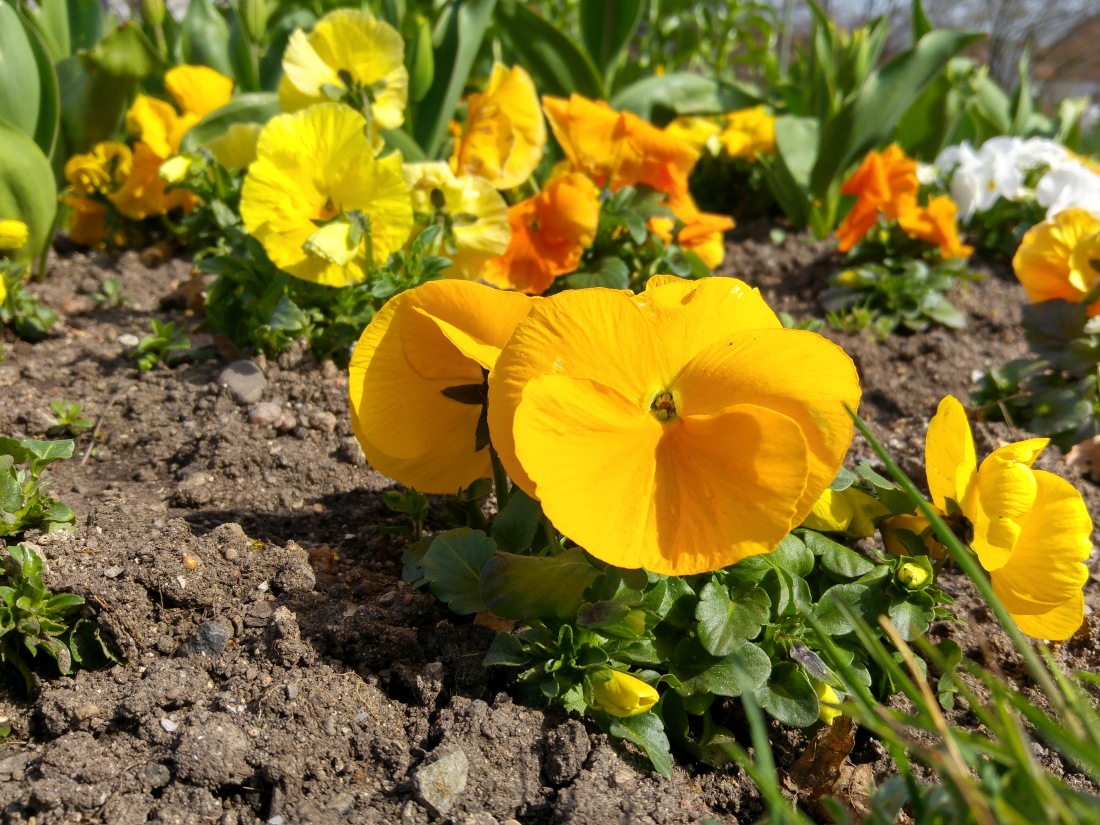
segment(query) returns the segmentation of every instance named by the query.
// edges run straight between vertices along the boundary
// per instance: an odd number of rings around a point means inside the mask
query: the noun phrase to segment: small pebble
[[[179,724],[166,717],[160,718],[160,723],[164,730],[168,732],[174,732],[179,728]]]
[[[299,694],[299,686],[295,683],[290,683],[285,686],[286,699],[293,700],[297,698]]]
[[[267,384],[267,380],[262,371],[254,362],[247,360],[239,360],[228,365],[220,374],[218,378],[218,384],[227,389],[229,393],[238,404],[245,405],[258,403],[262,397]]]
[[[135,335],[127,333],[128,334],[123,334],[118,337],[117,342],[124,347],[134,347],[138,345],[140,339]]]

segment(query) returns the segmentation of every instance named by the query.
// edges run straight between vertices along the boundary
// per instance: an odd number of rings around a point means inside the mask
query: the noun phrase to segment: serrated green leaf
[[[767,593],[761,588],[751,583],[742,584],[731,592],[720,583],[712,581],[701,591],[695,614],[698,624],[699,638],[707,652],[714,656],[723,657],[731,654],[759,634],[761,627],[769,619],[771,603]]]

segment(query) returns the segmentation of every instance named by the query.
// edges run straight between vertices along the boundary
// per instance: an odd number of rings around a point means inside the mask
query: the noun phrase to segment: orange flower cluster
[[[598,224],[600,187],[615,191],[625,186],[646,186],[666,195],[669,207],[683,225],[676,231],[677,222],[670,218],[652,220],[649,229],[665,243],[677,242],[684,249],[695,252],[711,269],[721,263],[723,254],[722,233],[734,225],[728,217],[700,212],[688,191],[688,178],[700,154],[685,142],[628,112],[619,112],[604,103],[575,94],[568,98],[543,97],[543,108],[551,128],[566,157],[568,172],[554,177],[543,192],[510,208],[512,241],[505,255],[490,263],[485,279],[496,285],[538,295],[546,290],[557,276],[574,271],[585,248],[593,242]]]
[[[896,143],[881,152],[871,151],[857,170],[842,185],[840,193],[857,196],[856,202],[836,231],[839,251],[846,252],[855,246],[878,221],[880,216],[896,222],[907,235],[939,247],[942,258],[966,258],[974,250],[960,241],[957,228],[957,207],[949,196],[934,196],[924,207],[918,203],[919,184],[916,161],[906,156]]]

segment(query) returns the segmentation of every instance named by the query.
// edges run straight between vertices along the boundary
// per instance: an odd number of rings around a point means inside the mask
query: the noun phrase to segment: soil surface
[[[208,347],[212,357],[140,374],[126,354],[158,317],[194,330],[201,319],[187,312],[188,262],[68,251],[54,256],[48,280],[31,289],[63,318],[48,339],[33,345],[6,336],[0,372],[0,435],[40,438],[53,423],[49,401],[80,401],[97,427],[79,438],[75,458],[50,467],[54,494],[77,511],[76,531],[28,537],[48,561],[50,588],[79,593],[116,643],[124,662],[107,669],[43,680],[38,696],[25,698],[16,684],[0,685],[0,715],[9,717],[13,733],[0,746],[0,822],[245,823],[610,823],[754,822],[761,813],[759,795],[737,768],[708,769],[680,759],[671,780],[659,778],[638,753],[611,742],[588,722],[560,711],[517,705],[507,692],[511,674],[481,667],[494,631],[458,617],[400,580],[402,538],[383,529],[402,522],[381,503],[392,482],[367,467],[347,421],[346,374],[300,347],[270,361],[254,356],[231,375],[211,336],[194,331],[191,344]],[[966,401],[976,372],[1026,352],[1019,321],[1025,293],[1003,267],[954,295],[970,322],[964,331],[937,329],[878,342],[866,335],[828,332],[858,363],[864,386],[862,413],[911,475],[923,479],[923,433],[939,399],[949,392]],[[773,245],[764,226],[749,226],[732,234],[723,270],[760,287],[771,306],[800,318],[822,314],[816,300],[838,260],[831,246],[793,235]],[[936,627],[980,662],[993,656],[1012,679],[1009,644],[963,578],[947,575],[944,586],[959,598],[960,622]],[[864,787],[893,773],[893,764],[878,744],[858,733],[851,760]],[[1057,651],[1066,666],[1098,670],[1098,622],[1090,616],[1080,634]],[[779,766],[790,773],[808,743],[801,733],[775,727],[773,741]],[[1002,425],[977,425],[978,453],[1020,436]],[[118,278],[126,303],[105,307],[91,297],[109,277]],[[1051,448],[1038,466],[1071,478],[1062,457]],[[1100,490],[1076,479],[1096,520],[1100,520]],[[1088,785],[1049,752],[1044,762],[1082,788]],[[1100,587],[1091,579],[1085,590],[1090,610],[1100,609]],[[872,456],[858,439],[849,460]]]

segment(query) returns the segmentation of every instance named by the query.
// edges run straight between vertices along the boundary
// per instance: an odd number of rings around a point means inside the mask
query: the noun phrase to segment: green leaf
[[[820,125],[817,119],[808,117],[782,116],[776,119],[775,128],[776,151],[783,159],[792,178],[799,186],[804,188],[809,186],[812,171],[818,158],[820,138]]]
[[[530,657],[525,651],[521,639],[509,633],[498,633],[494,638],[489,650],[482,662],[485,667],[494,665],[523,667],[529,663]]]
[[[581,36],[588,54],[606,80],[623,51],[632,39],[640,24],[645,6],[645,0],[580,0],[579,11]]]
[[[425,554],[422,562],[432,593],[447,604],[455,612],[461,614],[483,612],[486,608],[481,596],[479,584],[483,569],[496,552],[496,544],[483,533],[469,528],[457,528],[436,536]]]
[[[181,22],[182,29],[181,46],[183,61],[188,64],[195,64],[208,66],[229,77],[235,77],[229,53],[230,30],[228,24],[211,0],[190,0],[185,14]]]
[[[60,95],[57,77],[54,67],[54,59],[40,29],[34,25],[29,17],[24,17],[23,21],[28,41],[36,61],[40,95],[35,130],[32,136],[47,157],[52,159],[55,151],[59,133],[60,113]],[[57,8],[58,4],[55,0],[49,4],[51,8]],[[64,39],[67,45],[67,28]]]
[[[953,56],[983,36],[977,33],[943,30],[933,30],[920,39],[916,45],[897,55],[869,76],[857,93],[823,126],[819,143],[822,150],[812,170],[810,189],[818,198],[824,198],[839,185],[840,180],[855,160],[892,135],[900,118]]]
[[[68,459],[72,457],[74,450],[74,441],[70,439],[49,441],[30,439],[24,439],[21,444],[35,460],[33,464],[40,469],[58,460]]]
[[[678,115],[701,114],[714,114],[754,106],[762,101],[759,97],[733,84],[684,72],[673,72],[661,76],[642,79],[616,93],[610,101],[614,109],[631,111],[646,120],[657,123],[668,122]]]
[[[568,96],[574,92],[593,99],[605,99],[605,92],[602,80],[590,57],[567,35],[550,22],[517,0],[498,0],[495,18],[498,29],[518,56],[521,64],[531,75],[537,88],[545,95]]]
[[[186,152],[192,151],[226,133],[233,124],[252,123],[264,124],[279,113],[278,95],[273,92],[257,92],[236,96],[228,103],[210,112],[186,133],[181,142],[181,151]]]
[[[932,26],[923,8],[922,0],[912,0],[911,17],[911,25],[912,41],[914,45],[925,35],[932,30]]]
[[[814,553],[820,555],[822,567],[840,578],[855,579],[869,572],[875,566],[873,562],[855,551],[814,531],[804,531],[801,535]]]
[[[25,221],[29,231],[28,241],[23,248],[12,253],[16,261],[30,262],[50,243],[57,207],[57,195],[53,170],[48,159],[29,134],[4,120],[0,120],[0,216]]]
[[[55,62],[76,52],[89,49],[102,38],[104,28],[108,18],[98,0],[67,0],[67,12],[69,23],[68,29],[71,40],[69,50],[63,55],[55,57]]]
[[[542,510],[540,504],[517,487],[513,487],[505,506],[494,519],[491,528],[491,536],[503,552],[517,553],[530,548],[542,516]]]
[[[678,646],[670,671],[682,682],[676,691],[685,697],[701,693],[730,697],[740,696],[745,690],[753,691],[765,684],[772,669],[772,663],[767,653],[755,644],[747,642],[727,656],[720,658],[710,657],[696,640],[687,640],[686,644]],[[684,654],[686,650],[689,654],[685,662]],[[690,655],[696,648],[698,653]]]
[[[608,729],[611,735],[628,741],[636,745],[644,751],[656,771],[667,779],[672,777],[672,766],[670,744],[661,719],[656,713],[650,711],[633,717],[615,718]]]
[[[565,283],[568,288],[573,289],[600,287],[622,290],[629,288],[630,278],[630,269],[626,263],[619,258],[606,255],[595,262],[595,271],[575,272],[564,277]]]
[[[460,0],[447,4],[441,16],[433,39],[438,44],[434,56],[435,72],[431,86],[417,109],[413,133],[417,143],[429,158],[437,156],[446,138],[447,129],[481,46],[497,0]]]
[[[410,163],[428,161],[428,157],[412,136],[404,130],[397,129],[395,130],[381,130],[380,132],[388,148],[401,153],[403,161]]]
[[[814,568],[814,552],[809,549],[806,543],[794,534],[787,534],[772,553],[766,555],[766,560],[796,576],[804,577],[810,574]]]
[[[6,2],[0,2],[0,119],[5,120],[33,138],[37,129],[41,94],[41,83],[39,67],[28,33],[15,9]]]
[[[762,707],[783,724],[803,728],[810,726],[817,721],[820,710],[819,700],[813,687],[800,668],[789,662],[781,662],[774,667],[767,684],[756,691],[756,697]]]
[[[599,575],[599,571],[590,564],[581,548],[571,548],[556,556],[536,557],[499,553],[487,561],[481,576],[480,593],[486,608],[503,617],[518,620],[528,620],[538,618],[553,618],[566,619],[574,617],[584,599],[584,592]]]
[[[827,590],[813,609],[812,615],[820,624],[824,632],[834,635],[842,635],[853,631],[853,626],[839,605],[841,603],[848,605],[855,613],[869,620],[874,619],[873,615],[868,615],[874,609],[870,603],[871,591],[865,585],[856,583],[837,584]]]
[[[115,77],[141,80],[159,71],[162,67],[162,59],[140,29],[132,20],[113,30],[91,48],[81,59],[87,64]]]
[[[699,638],[707,652],[714,656],[723,657],[729,655],[759,634],[761,627],[769,619],[771,603],[765,590],[752,583],[742,584],[730,593],[724,585],[712,581],[702,589],[696,610]]]
[[[894,602],[887,610],[890,619],[894,624],[902,638],[907,641],[911,641],[925,634],[935,616],[934,608],[918,603],[919,593],[910,594],[910,600]]]

